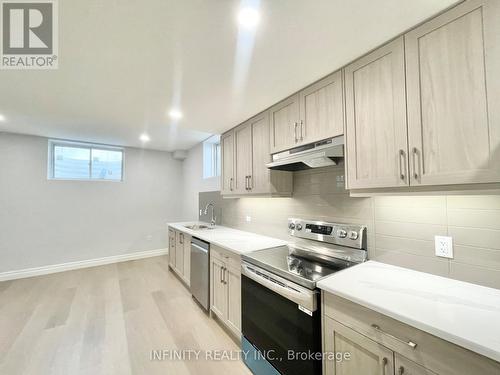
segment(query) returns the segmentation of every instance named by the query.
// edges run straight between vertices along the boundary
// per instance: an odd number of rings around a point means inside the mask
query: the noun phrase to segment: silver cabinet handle
[[[415,180],[417,180],[419,176],[418,172],[417,171],[416,163],[416,159],[418,156],[418,150],[415,146],[412,150],[412,163],[414,175],[413,176]]]
[[[184,234],[182,233],[180,233],[180,244],[184,244]]]
[[[300,140],[303,141],[303,124],[304,126],[303,120],[300,120]]]
[[[224,266],[223,276],[223,280],[224,284],[227,284],[227,276],[226,278],[227,273],[225,272],[227,272],[227,268],[225,267]]]
[[[225,275],[226,268],[224,267],[221,268],[222,274],[221,282],[224,284],[226,284]]]
[[[245,190],[249,191],[248,190],[248,176],[249,175],[245,176]]]
[[[384,375],[386,374],[386,371],[385,371],[388,361],[386,357],[384,357],[383,359],[382,357],[381,366],[381,374]]]
[[[298,123],[296,122],[294,122],[294,138],[296,143],[298,140],[297,133],[297,129]]]
[[[249,191],[252,190],[252,175],[249,175],[248,178],[248,189]]]
[[[403,375],[404,373],[404,367],[402,366],[400,366],[398,370],[398,375]]]
[[[221,284],[223,281],[223,277],[222,273],[223,271],[223,267],[220,267],[220,280]]]
[[[410,340],[406,341],[395,336],[384,331],[376,324],[371,324],[371,327],[378,331],[379,332],[388,336],[395,340],[405,344],[406,345],[413,349],[417,348],[417,344]]]
[[[403,149],[399,150],[399,165],[400,179],[404,181],[405,180],[406,168],[405,166],[404,171],[403,170],[403,165],[405,165],[405,154]]]
[[[231,191],[233,191],[233,178],[231,177],[229,182],[230,190]]]

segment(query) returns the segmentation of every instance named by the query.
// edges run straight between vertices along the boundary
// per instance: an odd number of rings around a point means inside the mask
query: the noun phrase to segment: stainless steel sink
[[[203,224],[194,224],[192,225],[185,225],[186,228],[193,230],[210,229],[215,229],[215,227],[208,226]]]

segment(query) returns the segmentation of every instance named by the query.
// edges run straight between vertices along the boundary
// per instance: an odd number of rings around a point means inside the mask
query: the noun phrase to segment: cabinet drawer
[[[213,245],[211,245],[210,250],[211,256],[223,262],[224,262],[227,267],[233,267],[237,269],[240,269],[241,265],[241,256],[232,252]]]
[[[413,327],[340,297],[323,292],[324,313],[331,318],[389,348],[409,359],[441,375],[500,374],[500,363],[494,361]]]

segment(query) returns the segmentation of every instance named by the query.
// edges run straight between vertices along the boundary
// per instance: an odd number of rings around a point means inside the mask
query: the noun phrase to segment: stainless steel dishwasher
[[[210,282],[209,281],[209,251],[210,247],[208,243],[192,236],[191,243],[191,259],[190,282],[190,287],[192,295],[205,310],[209,309]]]

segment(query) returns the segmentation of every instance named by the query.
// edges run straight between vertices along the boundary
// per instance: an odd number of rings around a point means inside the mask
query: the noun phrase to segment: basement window
[[[49,142],[48,178],[59,180],[87,180],[92,181],[96,180],[107,181],[123,181],[123,149],[118,147],[69,141],[51,140]]]
[[[203,179],[211,178],[221,176],[221,156],[220,135],[214,135],[203,142]]]

